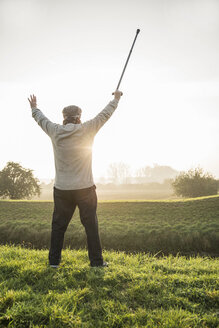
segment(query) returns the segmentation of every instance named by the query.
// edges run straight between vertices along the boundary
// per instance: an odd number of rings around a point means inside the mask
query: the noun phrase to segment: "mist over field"
[[[111,163],[108,169],[108,174],[96,180],[97,194],[99,200],[138,199],[165,199],[176,198],[171,184],[173,180],[179,172],[168,166],[160,166],[156,164],[152,167],[148,166],[139,169],[133,174],[127,164],[121,162],[119,163]],[[54,180],[50,180],[42,180],[40,185],[41,191],[40,197],[35,197],[32,199],[53,200],[53,188]]]

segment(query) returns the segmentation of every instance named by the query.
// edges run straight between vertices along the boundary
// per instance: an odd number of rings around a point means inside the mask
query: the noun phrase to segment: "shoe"
[[[60,266],[58,265],[54,265],[50,264],[50,267],[53,268],[58,268]]]
[[[102,261],[104,262],[100,264],[96,263],[98,264],[93,263],[92,262],[91,267],[108,267],[108,263],[104,261]]]

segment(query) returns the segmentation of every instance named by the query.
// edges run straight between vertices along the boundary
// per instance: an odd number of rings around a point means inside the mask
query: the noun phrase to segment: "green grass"
[[[186,255],[197,254],[215,256],[219,256],[219,196],[184,200],[160,201],[128,201],[100,202],[98,205],[98,213],[100,233],[103,248],[110,250],[118,250],[130,252],[150,252],[154,254],[158,252],[165,254],[179,254]],[[27,245],[34,248],[48,248],[50,241],[51,220],[53,209],[53,202],[27,201],[0,201],[0,239],[2,244],[8,243],[21,244]],[[65,247],[78,248],[82,248],[86,247],[86,238],[84,229],[80,222],[77,210],[66,232],[65,241]]]
[[[48,251],[42,250],[31,250],[20,247],[10,246],[0,246],[0,327],[9,327],[20,328],[33,327],[70,328],[107,327],[121,328],[128,327],[135,328],[139,327],[152,328],[158,327],[173,328],[185,328],[218,327],[219,323],[218,313],[219,305],[219,263],[218,259],[196,257],[196,258],[175,257],[171,256],[157,258],[153,256],[140,253],[135,255],[129,255],[122,252],[116,252],[104,251],[104,259],[110,262],[109,268],[90,268],[88,263],[87,252],[83,250],[63,250],[63,259],[59,269],[50,269],[47,264]]]

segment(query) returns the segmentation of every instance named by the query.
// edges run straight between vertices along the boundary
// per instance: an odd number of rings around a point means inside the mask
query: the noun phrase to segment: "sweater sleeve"
[[[117,107],[118,105],[118,100],[115,99],[109,103],[96,117],[88,121],[83,124],[86,129],[91,133],[95,135],[99,130],[106,122],[111,116]]]
[[[51,137],[54,135],[58,125],[50,121],[41,111],[41,110],[37,108],[33,108],[32,111],[32,116],[38,124],[47,135]]]

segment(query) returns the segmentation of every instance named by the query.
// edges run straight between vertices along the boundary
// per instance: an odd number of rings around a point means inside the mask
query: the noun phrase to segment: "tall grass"
[[[98,213],[100,232],[103,248],[132,252],[145,252],[169,254],[202,254],[214,256],[219,255],[219,196],[179,201],[146,201],[100,202],[98,205]],[[37,248],[48,248],[50,241],[51,220],[53,209],[53,202],[25,201],[0,201],[0,239],[2,244],[7,243],[22,244]],[[78,248],[82,248],[86,247],[86,238],[84,230],[79,218],[78,212],[76,212],[68,228],[65,238],[65,247]]]
[[[110,264],[108,268],[89,268],[86,250],[65,250],[60,268],[56,270],[49,268],[47,264],[48,252],[43,250],[31,250],[18,247],[0,246],[0,327],[26,328],[30,327],[41,328],[45,327],[56,328],[81,328],[118,327],[177,328],[216,328],[219,324],[218,312],[219,306],[218,278],[219,272],[218,259],[204,258],[199,257],[193,258],[175,257],[171,256],[158,258],[140,253],[135,255],[128,255],[122,252],[104,252],[104,257]]]

